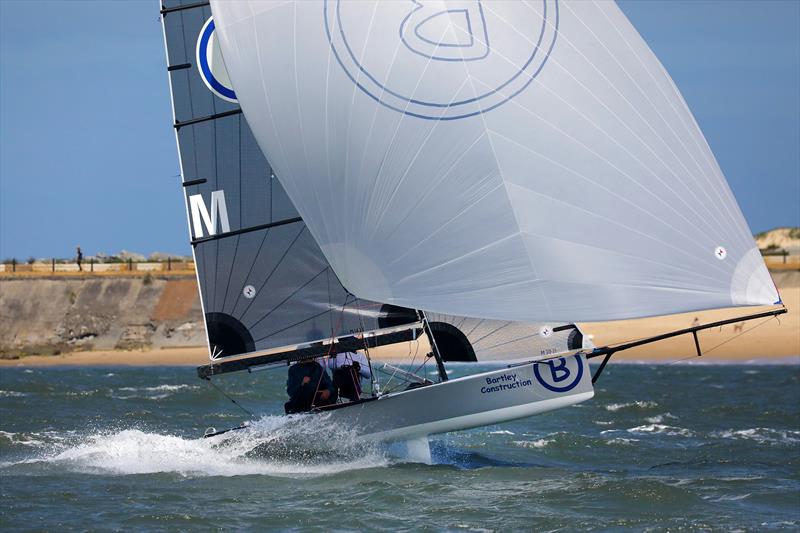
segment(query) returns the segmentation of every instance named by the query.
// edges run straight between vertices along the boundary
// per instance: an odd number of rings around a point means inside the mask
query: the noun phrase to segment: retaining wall
[[[174,277],[154,276],[109,276],[0,278],[0,354],[7,356],[26,354],[49,354],[66,351],[97,349],[131,349],[205,345],[205,334],[194,276]]]

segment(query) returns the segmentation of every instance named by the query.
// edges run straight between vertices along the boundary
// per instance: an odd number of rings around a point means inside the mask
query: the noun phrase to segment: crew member
[[[287,392],[290,400],[284,404],[286,414],[307,411],[314,407],[319,407],[336,403],[336,394],[326,370],[314,358],[308,358],[300,361],[290,366],[288,371],[287,386]]]
[[[339,397],[343,397],[355,402],[360,399],[362,390],[361,379],[371,379],[371,375],[369,363],[367,359],[363,354],[356,352],[342,352],[328,359],[327,366],[332,372],[333,376],[333,387],[337,392]]]

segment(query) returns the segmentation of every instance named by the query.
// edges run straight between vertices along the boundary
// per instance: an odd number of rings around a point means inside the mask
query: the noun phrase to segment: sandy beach
[[[775,360],[800,356],[800,287],[781,288],[780,293],[789,312],[779,317],[742,322],[702,331],[697,334],[704,354],[701,361],[706,362],[766,360]],[[585,333],[592,336],[592,341],[598,346],[613,344],[634,340],[692,326],[695,317],[703,324],[766,311],[768,306],[707,311],[652,318],[611,322],[585,323],[580,325]],[[682,359],[696,361],[694,342],[691,335],[685,335],[625,351],[615,355],[612,360],[621,361],[661,361],[666,362]]]

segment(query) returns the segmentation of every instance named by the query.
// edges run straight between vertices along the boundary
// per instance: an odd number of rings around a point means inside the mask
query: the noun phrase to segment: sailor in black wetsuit
[[[308,411],[313,407],[319,407],[336,403],[336,395],[330,377],[320,364],[315,359],[306,359],[294,364],[289,367],[287,383],[287,392],[290,399],[284,405],[286,414]]]

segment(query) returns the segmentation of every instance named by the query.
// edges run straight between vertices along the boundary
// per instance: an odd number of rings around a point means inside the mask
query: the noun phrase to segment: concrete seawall
[[[5,357],[30,354],[53,354],[67,351],[154,348],[205,345],[205,334],[194,276],[119,276],[113,277],[86,276],[78,278],[54,277],[0,278],[0,355]]]

